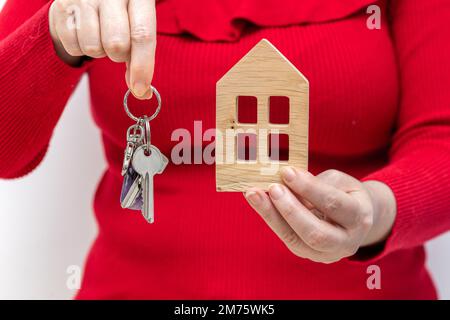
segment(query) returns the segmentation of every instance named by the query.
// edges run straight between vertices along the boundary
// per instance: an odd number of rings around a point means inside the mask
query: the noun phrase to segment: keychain
[[[162,173],[168,164],[168,159],[158,148],[151,144],[151,134],[150,121],[154,119],[159,113],[161,109],[161,98],[157,90],[152,86],[151,88],[158,103],[157,109],[151,117],[143,116],[139,118],[135,116],[129,111],[128,104],[128,98],[131,92],[129,89],[125,94],[123,103],[126,114],[137,123],[129,127],[127,131],[127,141],[121,173],[124,177],[120,200],[122,208],[137,210],[141,210],[144,217],[149,223],[154,223],[153,175]]]

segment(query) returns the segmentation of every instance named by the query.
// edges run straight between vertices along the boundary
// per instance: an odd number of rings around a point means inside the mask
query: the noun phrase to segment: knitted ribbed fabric
[[[48,31],[48,2],[43,0],[9,0],[0,16],[0,177],[7,178],[23,176],[37,166],[45,154],[55,126],[69,97],[83,73],[89,73],[92,114],[102,134],[108,166],[95,194],[94,206],[99,232],[87,259],[82,286],[77,298],[164,298],[305,299],[436,298],[436,292],[425,267],[424,242],[449,229],[450,225],[450,26],[450,2],[443,0],[403,0],[374,2],[381,7],[381,30],[368,29],[366,7],[374,1],[268,1],[166,0],[158,4],[158,40],[154,81],[163,99],[163,110],[152,123],[152,142],[168,156],[177,141],[171,141],[171,133],[178,128],[187,128],[197,146],[208,144],[194,135],[194,120],[202,121],[203,131],[215,126],[215,82],[262,38],[268,38],[310,81],[310,169],[314,174],[334,167],[358,178],[379,180],[391,187],[397,200],[397,217],[392,233],[384,246],[364,259],[357,257],[328,265],[311,262],[294,256],[248,205],[241,193],[216,193],[214,165],[200,164],[169,165],[164,173],[155,177],[155,225],[146,224],[140,213],[121,209],[119,199],[122,178],[120,174],[127,127],[133,123],[122,109],[122,98],[127,88],[124,79],[125,66],[103,59],[89,61],[79,68],[73,68],[63,63],[55,54]],[[366,267],[375,263],[381,268],[382,290],[368,290]],[[135,114],[148,113],[149,103],[132,100],[132,109]]]

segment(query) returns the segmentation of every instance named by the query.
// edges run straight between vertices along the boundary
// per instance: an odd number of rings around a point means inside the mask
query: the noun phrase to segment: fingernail
[[[296,175],[296,174],[293,168],[289,167],[284,167],[286,168],[283,168],[281,173],[282,175],[283,180],[285,180],[287,182],[291,182],[295,179]]]
[[[148,88],[143,82],[136,82],[133,87],[133,92],[136,96],[141,97],[147,92]]]
[[[258,205],[261,201],[261,199],[260,195],[256,192],[252,191],[247,191],[245,195],[246,199],[252,204],[254,205]]]
[[[272,199],[277,200],[282,197],[282,196],[284,192],[282,188],[279,184],[271,184],[269,187],[269,193]]]

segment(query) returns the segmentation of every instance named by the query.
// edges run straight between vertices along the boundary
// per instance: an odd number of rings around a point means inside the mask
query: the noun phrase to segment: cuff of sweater
[[[5,39],[4,48],[9,48],[2,53],[2,60],[11,62],[2,71],[1,78],[12,80],[3,82],[9,84],[4,90],[13,93],[19,90],[26,90],[34,96],[46,96],[52,101],[51,95],[55,96],[54,100],[61,100],[61,97],[69,97],[77,83],[89,64],[87,63],[80,67],[73,67],[65,63],[57,56],[49,30],[49,24],[48,15],[51,2],[48,2],[27,21]],[[48,108],[52,106],[58,106],[61,104],[49,104],[45,107],[22,110],[12,110],[16,116],[24,114],[28,116],[34,111],[40,114],[40,109],[49,115],[53,114]],[[9,95],[11,105],[17,105],[15,102],[17,98]],[[8,101],[4,101],[5,105],[9,105]],[[25,73],[24,70],[31,70]]]
[[[36,162],[37,158],[41,157],[48,141],[67,101],[88,65],[87,63],[81,67],[72,67],[66,64],[57,56],[49,30],[48,14],[51,3],[47,3],[17,29],[3,40],[0,55],[1,61],[5,61],[0,78],[0,83],[4,84],[2,89],[6,94],[2,95],[2,115],[9,120],[2,125],[2,132],[7,132],[9,136],[25,136],[29,137],[24,148],[31,151],[27,153],[11,148],[11,142],[7,140],[0,141],[0,150],[19,154],[9,155],[15,162],[8,167],[9,174],[1,173],[5,176],[15,177],[23,174],[24,167],[28,167]],[[17,125],[25,119],[29,119],[26,126]],[[0,158],[9,158],[5,155],[0,153]]]
[[[416,175],[407,175],[405,179],[405,172],[394,165],[390,165],[361,179],[363,181],[376,180],[384,183],[391,188],[396,199],[397,213],[395,221],[391,231],[387,239],[382,243],[368,247],[361,248],[355,255],[346,259],[350,262],[367,264],[381,259],[394,251],[406,248],[405,244],[410,236],[414,236],[414,227],[417,223],[417,217],[414,205],[416,195],[410,189],[411,186],[421,182],[416,180],[420,178]]]
[[[76,66],[72,66],[66,63],[57,55],[50,32],[49,23],[49,11],[52,1],[44,5],[26,24],[28,24],[32,31],[32,36],[30,36],[30,41],[28,46],[25,44],[24,50],[28,51],[32,54],[39,54],[38,58],[42,61],[47,61],[49,64],[45,66],[50,69],[48,71],[56,76],[61,75],[61,76],[78,78],[85,71],[89,64],[88,63],[91,59],[88,57],[81,59],[82,63]],[[33,49],[37,52],[32,53]]]

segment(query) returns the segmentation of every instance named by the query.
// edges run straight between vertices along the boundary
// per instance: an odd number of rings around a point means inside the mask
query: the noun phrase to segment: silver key
[[[121,207],[125,209],[125,208],[135,210],[141,210],[142,206],[142,202],[141,177],[138,173],[134,171],[134,169],[130,166],[125,174],[122,186],[121,195],[120,199]]]
[[[157,147],[150,145],[150,149],[148,153],[146,151],[146,146],[141,144],[134,152],[132,160],[132,167],[141,177],[141,185],[143,202],[142,209],[142,213],[145,219],[150,223],[154,223],[154,210],[153,187],[153,177],[155,174],[159,174],[163,172],[168,163],[168,159],[163,155]]]
[[[124,158],[121,173],[123,177],[127,172],[131,162],[133,154],[136,148],[140,146],[143,142],[144,138],[144,132],[143,127],[138,124],[134,124],[128,128],[127,133],[127,145],[124,154]]]

